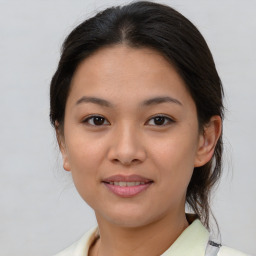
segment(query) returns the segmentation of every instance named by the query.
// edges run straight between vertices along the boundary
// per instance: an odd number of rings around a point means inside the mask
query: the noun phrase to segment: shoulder
[[[226,246],[221,246],[220,250],[219,251],[218,256],[251,256],[248,254],[246,254],[242,252]]]
[[[73,255],[75,250],[77,246],[78,241],[77,243],[76,241],[76,243],[74,243],[70,246],[64,250],[54,255],[55,256],[69,256]]]
[[[97,227],[94,227],[86,233],[76,242],[62,251],[54,255],[55,256],[84,256],[88,255],[88,253],[90,246],[95,239],[96,239],[98,235],[98,231]]]

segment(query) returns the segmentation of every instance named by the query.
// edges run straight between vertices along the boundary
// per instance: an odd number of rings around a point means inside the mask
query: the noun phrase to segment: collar
[[[204,256],[205,254],[206,247],[209,239],[209,233],[208,231],[202,224],[198,219],[196,219],[187,227],[177,239],[161,256],[185,256],[183,255],[190,256]]]
[[[197,218],[187,227],[177,239],[161,256],[185,256],[183,255],[190,256],[204,256],[206,247],[209,239],[209,233],[207,230]],[[56,255],[57,256],[67,255],[78,256],[82,256],[87,255],[91,244],[97,239],[98,235],[98,227],[95,227],[90,230],[78,241],[70,247],[63,251],[64,254]]]

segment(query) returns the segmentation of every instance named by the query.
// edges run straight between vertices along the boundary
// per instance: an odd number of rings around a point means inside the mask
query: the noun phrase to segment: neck
[[[184,215],[170,216],[166,216],[160,220],[141,227],[123,227],[116,225],[111,224],[100,217],[96,215],[99,227],[100,233],[100,238],[96,244],[94,250],[97,256],[137,256],[146,255],[151,256],[160,255],[170,247],[179,236],[189,225],[186,218],[185,213]]]

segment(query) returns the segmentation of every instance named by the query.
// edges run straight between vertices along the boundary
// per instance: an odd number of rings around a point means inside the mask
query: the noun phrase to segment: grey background
[[[48,121],[49,103],[49,83],[58,61],[61,43],[73,27],[86,18],[111,5],[124,3],[128,1],[101,0],[93,1],[77,0],[73,1],[65,0],[8,0],[0,1],[0,143],[0,255],[7,256],[40,256],[51,255],[69,245],[96,223],[92,210],[80,198],[75,190],[70,176],[62,169],[58,150],[53,131]],[[255,112],[256,106],[255,72],[256,64],[256,1],[250,0],[237,1],[231,0],[168,0],[160,2],[166,3],[180,11],[196,25],[205,37],[211,49],[226,92],[225,104],[227,109],[224,127],[225,158],[224,173],[221,183],[216,191],[213,203],[213,210],[220,226],[223,243],[251,254],[256,254],[256,226],[255,222],[256,210],[256,172],[255,168],[256,118]]]

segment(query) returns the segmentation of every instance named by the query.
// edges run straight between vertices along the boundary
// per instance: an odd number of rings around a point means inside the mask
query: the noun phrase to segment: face
[[[202,139],[198,127],[196,107],[182,79],[171,65],[156,51],[145,48],[135,49],[120,45],[101,49],[85,60],[80,64],[75,73],[72,81],[70,93],[67,100],[64,123],[64,130],[60,140],[64,168],[71,172],[76,187],[81,196],[95,211],[97,218],[119,226],[137,227],[151,223],[167,216],[184,215],[185,195],[194,167],[199,161],[198,153]]]

